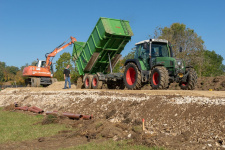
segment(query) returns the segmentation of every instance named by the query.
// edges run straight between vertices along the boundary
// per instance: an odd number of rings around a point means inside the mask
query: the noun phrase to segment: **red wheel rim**
[[[134,69],[135,68],[130,67],[127,71],[126,76],[126,80],[129,85],[133,85],[136,79],[136,73]]]
[[[182,86],[186,86],[187,84],[187,82],[182,82]]]
[[[154,85],[158,85],[159,81],[159,75],[156,71],[153,75],[153,83]]]
[[[96,86],[97,84],[97,79],[95,77],[93,80],[93,86]]]
[[[86,78],[85,83],[86,87],[90,86],[89,85],[89,80],[90,79]]]

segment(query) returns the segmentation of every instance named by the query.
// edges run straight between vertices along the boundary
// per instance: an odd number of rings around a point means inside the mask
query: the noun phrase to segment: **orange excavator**
[[[52,52],[45,54],[46,60],[38,60],[36,66],[29,66],[24,68],[23,72],[23,76],[26,77],[27,77],[25,81],[26,85],[28,86],[35,87],[39,87],[40,85],[45,86],[47,86],[57,81],[57,79],[55,78],[53,78],[53,68],[52,61],[56,54],[58,53],[70,45],[72,45],[76,40],[77,39],[71,36],[70,38],[71,40],[69,43],[65,44],[69,39],[54,49]]]

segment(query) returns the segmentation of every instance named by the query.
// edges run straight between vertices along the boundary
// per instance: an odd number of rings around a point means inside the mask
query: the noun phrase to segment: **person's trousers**
[[[71,84],[70,77],[66,77],[65,82],[65,84],[64,88],[67,88],[67,81],[69,84],[69,88],[71,88]]]

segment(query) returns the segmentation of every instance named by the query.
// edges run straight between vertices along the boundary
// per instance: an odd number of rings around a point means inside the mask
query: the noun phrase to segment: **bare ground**
[[[51,137],[29,141],[12,143],[8,143],[0,145],[0,149],[31,149],[55,149],[61,147],[66,147],[79,144],[84,144],[90,141],[99,142],[109,139],[117,140],[131,139],[137,144],[141,144],[149,146],[162,146],[171,149],[225,149],[225,91],[192,91],[170,90],[161,91],[151,90],[141,90],[137,91],[127,90],[91,90],[77,89],[63,90],[60,88],[57,89],[49,87],[50,88],[28,88],[6,89],[0,92],[0,106],[6,106],[18,101],[22,105],[36,106],[48,111],[57,110],[60,112],[70,112],[74,113],[94,116],[94,120],[70,120],[63,118],[59,118],[59,123],[65,123],[76,130],[60,132],[58,135]],[[146,130],[142,132],[142,119],[146,120],[145,124]]]

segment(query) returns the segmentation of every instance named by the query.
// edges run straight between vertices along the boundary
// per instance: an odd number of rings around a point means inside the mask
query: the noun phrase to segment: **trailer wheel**
[[[168,72],[166,68],[162,66],[158,66],[156,67],[152,70],[152,71],[150,79],[150,84],[153,90],[154,89],[167,89],[169,86],[169,76]]]
[[[91,82],[91,85],[93,89],[101,89],[102,87],[102,81],[99,81],[98,76],[96,75],[94,75]]]
[[[91,89],[91,85],[92,77],[91,75],[87,75],[84,80],[84,87],[87,89]]]
[[[129,63],[126,65],[123,79],[125,85],[128,89],[137,90],[141,88],[141,74],[136,65],[137,64],[135,64],[131,62],[132,63]]]
[[[186,72],[190,72],[189,73],[187,77],[187,81],[185,82],[183,82],[179,83],[179,87],[180,86],[182,90],[191,90],[195,89],[195,87],[197,83],[197,75],[196,71],[192,68],[188,69],[187,68]]]

